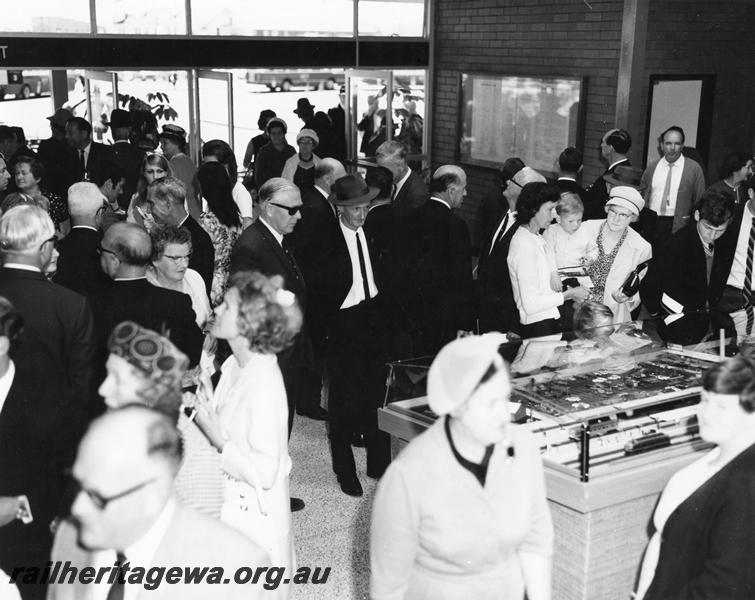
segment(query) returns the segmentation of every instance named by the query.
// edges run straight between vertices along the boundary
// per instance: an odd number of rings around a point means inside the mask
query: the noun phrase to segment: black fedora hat
[[[333,192],[328,198],[331,203],[337,206],[351,207],[363,204],[368,203],[378,195],[380,190],[376,187],[368,186],[362,177],[356,173],[351,175],[347,175],[336,180],[333,186]]]
[[[129,112],[125,110],[121,109],[115,109],[111,112],[110,119],[108,125],[113,128],[130,127],[132,126],[131,116]]]
[[[613,173],[604,175],[603,177],[605,181],[615,186],[628,186],[640,190],[644,187],[641,180],[643,172],[640,168],[634,167],[627,165],[618,165],[615,169]]]
[[[304,97],[297,100],[297,108],[293,112],[299,116],[302,112],[307,113],[314,111],[315,106],[311,104],[308,98]]]

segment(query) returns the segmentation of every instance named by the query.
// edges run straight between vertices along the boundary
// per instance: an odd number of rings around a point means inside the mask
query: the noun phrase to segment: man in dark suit
[[[443,165],[434,172],[430,185],[430,201],[419,209],[417,215],[417,232],[418,252],[413,262],[416,299],[414,306],[414,321],[419,324],[419,335],[415,342],[415,351],[421,356],[435,354],[447,343],[456,338],[458,330],[474,330],[473,313],[473,290],[471,245],[468,227],[462,219],[452,212],[462,204],[466,191],[467,178],[463,170],[455,165]]]
[[[147,190],[146,211],[151,213],[156,223],[186,228],[191,233],[192,251],[189,267],[199,273],[205,283],[208,296],[211,290],[214,268],[214,247],[211,239],[207,233],[191,215],[185,210],[185,187],[181,181],[173,177],[167,177],[152,182]]]
[[[44,274],[54,271],[56,258],[54,226],[47,212],[37,206],[21,205],[9,210],[0,217],[0,253],[3,263],[0,273],[0,294],[9,300],[23,317],[25,325],[15,360],[22,365],[33,365],[59,395],[59,409],[65,422],[65,428],[75,439],[82,432],[86,417],[86,399],[89,397],[95,348],[94,328],[89,302],[81,295],[50,282]]]
[[[66,122],[65,137],[69,145],[75,152],[69,167],[69,185],[78,181],[90,181],[99,182],[104,180],[108,164],[112,159],[110,148],[104,144],[92,141],[92,127],[87,120],[81,117],[72,117]]]
[[[569,192],[577,194],[584,205],[588,200],[587,192],[577,182],[577,178],[583,167],[583,156],[581,151],[573,147],[568,147],[559,155],[558,162],[558,166],[559,174],[556,183],[560,193]]]
[[[156,411],[142,406],[131,405],[110,411],[93,422],[81,442],[72,471],[72,482],[78,491],[71,509],[71,519],[61,523],[56,535],[51,557],[52,561],[69,561],[75,571],[103,563],[112,568],[117,560],[125,568],[122,576],[115,577],[116,569],[100,581],[84,583],[80,577],[74,583],[63,578],[50,585],[48,599],[53,600],[76,600],[98,597],[117,598],[142,597],[142,584],[134,584],[135,570],[203,567],[218,565],[229,578],[241,567],[250,569],[271,564],[266,552],[251,540],[226,524],[180,505],[172,496],[173,482],[181,465],[182,455],[181,435],[169,418]],[[267,593],[262,585],[241,584],[228,580],[226,585],[213,584],[211,579],[198,582],[162,582],[158,595],[166,600],[245,599],[263,598]]]
[[[479,250],[482,243],[490,238],[500,222],[502,217],[509,209],[507,200],[504,192],[510,184],[512,177],[526,165],[517,157],[511,157],[504,162],[495,174],[493,183],[494,187],[494,192],[484,197],[479,207],[475,227],[474,243],[473,250],[476,256],[479,256]]]
[[[509,209],[502,217],[490,238],[481,245],[477,274],[478,326],[480,333],[492,331],[506,332],[519,330],[519,313],[514,299],[507,261],[509,246],[516,229],[516,201],[524,185],[533,182],[545,182],[545,178],[529,167],[524,167],[513,176],[503,193],[509,205]]]
[[[605,177],[613,175],[618,166],[631,166],[627,154],[631,147],[632,142],[630,134],[625,129],[612,129],[605,134],[601,140],[600,149],[602,160],[609,166],[602,176],[598,177],[588,189],[587,201],[583,199],[584,209],[583,220],[606,218],[604,208],[609,198],[609,193]]]
[[[384,397],[385,388],[384,355],[384,335],[372,262],[374,250],[370,248],[363,227],[370,203],[380,191],[376,188],[370,188],[359,175],[348,175],[336,181],[331,201],[338,207],[340,236],[336,238],[328,256],[323,258],[328,266],[320,292],[324,306],[328,331],[328,355],[330,438],[333,467],[342,491],[348,495],[361,496],[363,491],[357,475],[351,444],[355,435],[363,437],[367,452],[367,475],[376,479],[382,475],[390,460],[389,438],[377,428],[377,410]]]
[[[67,171],[67,167],[72,163],[75,157],[65,138],[65,130],[66,122],[73,116],[71,112],[64,108],[59,108],[54,115],[47,118],[50,123],[51,137],[40,142],[38,149],[38,155],[45,168],[45,188],[61,197],[65,198],[67,191],[70,175]]]
[[[392,199],[398,219],[402,219],[408,216],[427,201],[429,196],[427,186],[420,176],[412,171],[407,164],[407,148],[400,142],[393,140],[382,143],[377,149],[376,158],[378,165],[388,168],[393,173],[394,185],[392,193]]]
[[[129,112],[121,109],[116,109],[111,112],[109,125],[113,139],[113,143],[111,147],[112,160],[121,170],[125,179],[122,193],[119,197],[119,204],[121,209],[126,210],[132,197],[136,190],[137,183],[140,175],[139,170],[145,155],[143,151],[130,143],[130,139],[132,124]]]
[[[68,191],[68,205],[72,228],[66,237],[59,242],[58,250],[60,255],[57,262],[57,270],[53,278],[54,282],[83,295],[90,299],[98,295],[110,286],[110,280],[101,269],[98,248],[101,238],[102,216],[108,205],[107,200],[95,183],[79,182],[70,187]]]
[[[100,377],[104,372],[104,361],[107,356],[106,344],[109,336],[116,325],[123,321],[130,320],[166,336],[183,352],[188,356],[192,367],[199,363],[203,341],[202,332],[197,325],[189,296],[182,293],[154,286],[146,280],[146,268],[152,256],[152,245],[148,234],[140,226],[130,223],[116,223],[106,231],[99,248],[101,269],[113,280],[113,284],[93,301],[98,340],[98,365]]]
[[[726,242],[723,237],[732,219],[733,204],[724,194],[708,190],[702,197],[694,213],[694,223],[690,223],[672,235],[665,252],[655,260],[642,284],[642,299],[650,313],[658,313],[662,307],[669,313],[689,312],[717,306],[723,293],[731,262],[724,249]]]
[[[0,296],[0,569],[9,574],[19,565],[34,566],[42,569],[48,559],[52,543],[50,524],[57,514],[65,487],[65,471],[72,463],[77,441],[70,436],[62,419],[63,414],[58,405],[60,391],[50,389],[39,365],[18,363],[11,360],[11,355],[16,355],[16,346],[22,334],[23,320],[10,302]],[[17,581],[24,599],[43,599],[46,587]]]

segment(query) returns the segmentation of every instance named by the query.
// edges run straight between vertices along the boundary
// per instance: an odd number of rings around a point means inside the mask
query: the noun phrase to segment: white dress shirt
[[[667,176],[670,164],[664,157],[660,160],[654,172],[652,180],[649,208],[662,216],[674,216],[678,192],[680,185],[685,162],[685,157],[682,155],[674,162],[666,212],[662,215],[660,214],[660,210]]]
[[[242,218],[253,218],[253,203],[251,195],[244,185],[239,181],[237,181],[232,189],[232,197],[238,208]]]
[[[151,527],[142,537],[127,548],[123,552],[131,569],[142,566],[147,572],[152,565],[152,561],[168,529],[176,508],[175,500],[170,499]],[[113,567],[116,561],[116,550],[104,550],[96,552],[92,556],[93,567],[97,570],[106,567]],[[91,600],[106,600],[108,594],[112,584],[108,583],[108,578],[111,572],[107,572],[99,584],[95,583],[91,585]],[[135,600],[143,595],[144,589],[142,585],[128,585],[124,586],[124,600]],[[126,582],[130,572],[126,572]],[[166,585],[163,580],[162,585]]]
[[[352,285],[340,308],[343,309],[355,306],[364,300],[364,290],[358,255],[357,242],[357,233],[359,236],[360,242],[363,253],[368,282],[370,297],[374,298],[378,292],[374,279],[370,256],[363,229],[360,227],[355,231],[349,228],[339,221],[340,226],[344,236],[350,257],[352,270]]]
[[[0,417],[2,414],[2,410],[13,382],[15,374],[15,366],[12,360],[10,360],[8,368],[5,374],[0,379]]]
[[[40,269],[34,266],[26,264],[10,262],[7,262],[1,266],[5,268],[10,268],[14,269],[30,271],[34,272],[41,273]]]
[[[488,254],[489,256],[492,252],[496,241],[499,236],[503,237],[510,228],[514,225],[516,218],[516,212],[508,210],[502,217],[500,221],[492,238],[490,247],[488,250]],[[501,230],[504,224],[505,223],[506,227],[501,235]]]
[[[278,242],[282,248],[283,237],[280,233],[275,230],[264,218],[260,216],[259,219],[267,228]]]
[[[751,204],[749,201],[745,206],[743,213],[742,220],[738,234],[737,243],[729,276],[726,284],[742,290],[744,284],[748,244],[752,222],[754,217],[751,211]],[[755,277],[753,277],[753,283],[755,283]]]

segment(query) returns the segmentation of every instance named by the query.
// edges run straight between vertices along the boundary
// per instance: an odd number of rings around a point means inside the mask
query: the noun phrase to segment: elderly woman
[[[320,163],[320,158],[313,152],[320,142],[317,133],[312,129],[304,128],[297,135],[296,141],[299,148],[299,152],[287,160],[284,166],[281,176],[297,185],[302,193],[308,190],[314,189],[315,171],[315,167]]]
[[[159,226],[153,228],[151,232],[152,246],[152,257],[151,266],[147,271],[147,278],[150,283],[157,286],[187,294],[191,299],[198,326],[203,329],[207,323],[211,314],[210,304],[207,295],[203,279],[198,272],[188,267],[192,252],[191,234],[186,228],[171,226]]]
[[[440,417],[433,426],[412,441],[390,465],[379,484],[374,502],[370,543],[371,573],[370,596],[373,600],[431,598],[450,600],[523,600],[526,591],[529,600],[550,599],[550,570],[553,535],[539,449],[529,431],[510,423],[509,395],[511,387],[508,371],[497,349],[506,338],[501,333],[455,340],[442,349],[430,367],[427,390],[429,407]]]
[[[208,162],[199,167],[198,178],[202,198],[203,210],[199,220],[202,227],[209,235],[215,249],[213,275],[210,298],[212,307],[215,307],[222,303],[229,271],[231,251],[242,231],[242,220],[237,206],[233,199],[231,187],[225,168],[219,162]]]
[[[507,259],[513,294],[519,313],[521,325],[521,336],[525,338],[554,334],[563,330],[559,319],[559,306],[570,300],[583,300],[587,295],[585,288],[578,286],[562,291],[557,271],[555,257],[540,232],[548,226],[553,218],[553,210],[559,198],[558,187],[544,183],[534,182],[525,185],[517,199],[516,208],[516,220],[519,226],[512,238]]]
[[[152,153],[146,155],[141,164],[137,184],[136,191],[132,197],[127,212],[127,220],[138,224],[149,230],[154,223],[152,216],[143,209],[146,201],[147,188],[153,181],[167,177],[172,175],[172,171],[168,161],[165,157],[159,154]]]
[[[109,408],[115,408],[129,404],[142,404],[160,411],[175,419],[182,436],[184,447],[184,460],[175,482],[175,495],[185,504],[212,516],[219,517],[223,496],[218,455],[192,420],[192,410],[189,406],[182,410],[181,383],[189,363],[188,358],[182,353],[166,338],[133,322],[125,321],[115,327],[108,342],[109,355],[106,363],[107,375],[98,391]]]
[[[631,320],[631,312],[640,305],[639,293],[629,297],[622,292],[623,284],[635,268],[652,257],[651,245],[629,226],[631,222],[637,221],[644,204],[641,194],[634,188],[626,186],[611,187],[605,209],[607,216],[606,220],[593,220],[584,222],[582,226],[593,242],[584,263],[593,285],[589,298],[606,305],[613,311],[615,323]]]
[[[27,156],[21,156],[14,165],[14,175],[16,186],[19,192],[33,198],[39,198],[44,197],[49,205],[48,211],[55,225],[57,230],[61,230],[63,226],[69,219],[67,204],[63,199],[45,189],[41,184],[45,174],[45,169],[41,162],[35,158]]]
[[[675,474],[668,482],[657,505],[653,520],[655,532],[645,553],[636,596],[637,600],[674,599],[704,599],[717,600],[755,598],[755,572],[752,567],[755,556],[753,541],[755,534],[755,396],[755,355],[751,347],[742,349],[742,353],[713,366],[703,376],[701,398],[698,408],[698,420],[701,438],[717,446],[698,460]]]
[[[220,453],[221,466],[225,479],[225,498],[221,519],[241,531],[268,551],[274,565],[291,569],[294,563],[289,490],[290,457],[288,451],[288,410],[286,394],[276,355],[291,344],[302,325],[302,316],[293,294],[282,288],[282,277],[268,278],[258,273],[240,272],[232,278],[223,304],[216,309],[213,333],[216,337],[227,341],[233,353],[222,366],[222,375],[213,395],[209,380],[203,379],[205,401],[196,418],[211,443]],[[288,586],[280,586],[277,597],[288,598]]]

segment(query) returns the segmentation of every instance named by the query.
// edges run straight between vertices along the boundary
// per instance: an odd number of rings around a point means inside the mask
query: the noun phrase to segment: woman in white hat
[[[603,220],[593,220],[585,221],[582,226],[594,241],[587,259],[587,270],[594,285],[589,298],[607,305],[613,311],[615,324],[631,320],[631,312],[640,305],[640,294],[636,293],[630,297],[621,292],[626,279],[639,264],[652,258],[651,245],[628,225],[637,221],[645,202],[637,189],[627,186],[616,186],[611,188],[605,208],[607,218]]]
[[[302,193],[308,190],[314,190],[315,174],[315,167],[320,163],[320,157],[315,154],[314,150],[319,144],[319,138],[317,133],[312,129],[304,128],[297,135],[296,141],[299,148],[299,152],[288,159],[285,164],[281,176],[297,185]]]
[[[412,441],[390,465],[379,484],[374,503],[370,540],[371,573],[370,596],[373,600],[427,598],[450,600],[523,600],[525,591],[529,600],[549,600],[553,531],[545,494],[544,478],[539,449],[530,432],[510,423],[509,395],[511,388],[508,370],[497,349],[506,338],[501,333],[457,339],[443,348],[433,362],[428,377],[428,401],[431,409],[440,416],[433,426]]]

